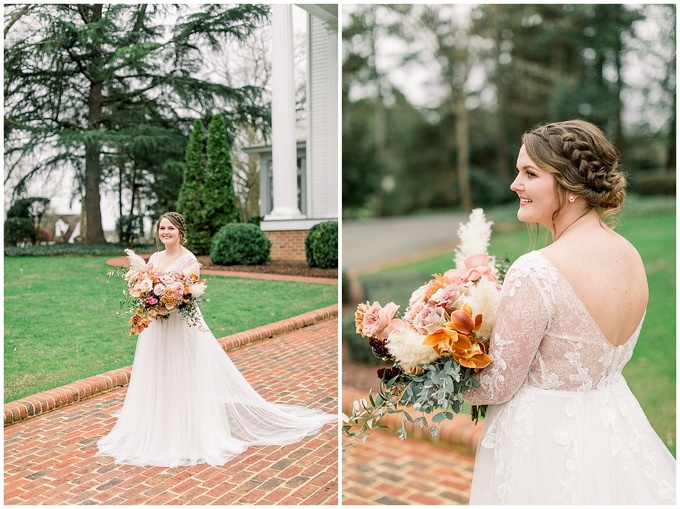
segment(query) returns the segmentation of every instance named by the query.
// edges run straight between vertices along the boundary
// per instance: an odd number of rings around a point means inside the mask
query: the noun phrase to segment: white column
[[[339,217],[338,196],[339,183],[338,178],[338,124],[339,118],[338,111],[339,107],[338,84],[338,32],[337,27],[327,26],[328,34],[328,83],[327,106],[328,117],[327,136],[328,157],[327,162],[327,186],[328,192],[326,213],[328,217]]]
[[[296,219],[303,217],[297,205],[297,153],[295,127],[295,103],[292,5],[274,4],[272,8],[272,38],[273,42],[272,63],[272,144],[273,160],[272,164],[273,180],[273,211],[265,217],[265,220]]]

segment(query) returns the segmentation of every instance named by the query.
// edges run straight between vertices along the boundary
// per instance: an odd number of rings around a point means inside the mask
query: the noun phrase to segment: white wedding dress
[[[616,347],[609,343],[567,281],[543,254],[536,250],[519,258],[507,274],[489,352],[495,361],[479,375],[480,386],[465,399],[474,404],[489,404],[485,420],[485,430],[477,451],[470,500],[474,504],[674,504],[676,496],[675,460],[651,426],[620,372],[631,357],[642,323],[624,345]]]
[[[131,379],[125,400],[113,430],[98,441],[99,455],[110,456],[118,463],[172,467],[205,463],[220,466],[243,452],[251,445],[282,445],[296,442],[309,435],[317,433],[326,423],[337,422],[337,416],[299,406],[268,403],[248,384],[200,317],[201,327],[190,326],[176,313],[171,313],[168,320],[154,320],[139,336],[133,364]],[[194,255],[187,252],[168,269],[179,272],[189,269],[197,274],[199,266]],[[158,253],[154,253],[148,263],[155,265]]]

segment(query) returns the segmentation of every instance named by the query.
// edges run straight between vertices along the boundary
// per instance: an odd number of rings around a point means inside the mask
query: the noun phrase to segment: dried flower
[[[487,253],[488,248],[491,235],[491,227],[494,223],[486,220],[483,209],[477,208],[471,212],[468,222],[460,224],[458,231],[458,237],[461,243],[456,250],[454,260],[457,268],[466,271],[465,260],[468,256],[480,253]]]
[[[146,263],[143,258],[130,249],[126,249],[124,250],[128,257],[130,264],[131,270],[135,272],[141,272],[145,271],[146,267]]]
[[[370,307],[370,305],[367,301],[366,303],[362,303],[358,305],[355,314],[355,321],[356,333],[364,337],[363,328],[363,323],[364,317],[366,313]]]
[[[419,334],[414,330],[408,327],[404,327],[393,331],[388,338],[386,345],[391,353],[405,371],[415,368],[419,365],[432,363],[438,359],[439,355],[435,349],[431,347],[423,345],[423,336]]]

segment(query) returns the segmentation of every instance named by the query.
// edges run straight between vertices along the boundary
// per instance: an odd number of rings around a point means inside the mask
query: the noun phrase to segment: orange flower
[[[483,345],[475,340],[475,342],[466,350],[461,352],[457,351],[452,352],[452,358],[462,366],[479,370],[489,365],[492,361],[491,357],[486,353]]]
[[[470,334],[474,331],[478,331],[481,326],[483,317],[479,313],[473,320],[473,310],[469,304],[465,303],[462,308],[451,313],[451,319],[449,323],[445,324],[448,327],[464,334]]]
[[[451,320],[441,328],[426,336],[422,345],[433,347],[441,355],[450,354],[454,361],[465,367],[479,370],[489,365],[492,361],[491,357],[487,355],[483,344],[479,343],[474,337],[473,332],[478,330],[482,323],[482,315],[478,314],[473,318],[473,311],[470,305],[466,303],[460,310],[454,311],[451,315]]]
[[[433,274],[434,278],[427,283],[424,299],[427,302],[437,290],[447,287],[449,283],[447,279],[443,276],[438,274]]]
[[[144,317],[138,314],[132,316],[128,324],[131,325],[130,331],[130,335],[135,335],[140,333],[149,326],[150,320],[146,317]]]
[[[454,351],[464,351],[471,347],[471,340],[467,335],[458,333],[457,331],[445,326],[444,328],[441,328],[426,336],[423,342],[423,345],[432,347],[441,355],[450,354]]]

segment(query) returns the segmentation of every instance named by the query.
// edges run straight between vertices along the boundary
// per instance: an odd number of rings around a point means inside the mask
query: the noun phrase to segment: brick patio
[[[111,414],[121,408],[127,389],[126,385],[101,394],[13,424],[5,427],[4,500],[6,505],[31,504],[285,504],[338,505],[338,425],[327,426],[317,435],[288,446],[253,447],[222,467],[203,465],[175,468],[116,465],[111,458],[95,456],[97,440],[111,429],[115,421]],[[337,411],[338,363],[337,340],[338,320],[334,318],[230,351],[230,357],[255,389],[270,401],[300,404],[333,412]]]
[[[459,415],[440,424],[438,437],[433,438],[428,433],[407,422],[403,423],[409,437],[402,441],[393,432],[403,424],[400,414],[388,414],[381,419],[380,424],[389,428],[373,431],[363,445],[360,440],[353,442],[343,438],[342,467],[342,505],[453,505],[468,504],[475,452],[483,430],[483,423],[475,425],[468,415]],[[351,413],[353,401],[367,396],[367,391],[343,385],[342,398],[342,409],[347,414]],[[374,372],[374,368],[368,367],[369,371]],[[360,374],[354,369],[355,376]]]

